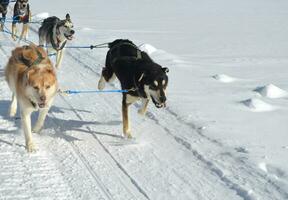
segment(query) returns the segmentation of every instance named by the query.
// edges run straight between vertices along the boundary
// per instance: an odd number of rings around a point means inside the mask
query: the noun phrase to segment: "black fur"
[[[28,1],[29,0],[21,0],[23,1],[17,0],[14,6],[13,16],[13,20],[12,24],[21,23],[27,24],[29,22],[30,12],[30,7]]]
[[[9,0],[0,0],[0,12],[2,15],[2,19],[0,16],[0,28],[2,31],[4,23],[6,16],[7,12],[7,8],[9,4]]]
[[[163,68],[158,64],[153,61],[148,55],[148,54],[138,49],[136,45],[132,41],[128,40],[119,39],[114,41],[109,44],[109,50],[106,57],[106,66],[107,67],[103,68],[102,74],[106,81],[109,81],[114,72],[121,84],[122,89],[128,90],[134,88],[136,91],[129,91],[127,94],[137,97],[144,98],[148,98],[147,94],[144,90],[144,85],[149,85],[150,89],[155,90],[160,90],[161,98],[160,96],[161,103],[165,103],[166,99],[164,90],[166,89],[168,83],[167,68]],[[162,82],[157,87],[152,82],[157,81]],[[153,103],[158,107],[157,104],[152,96]],[[165,84],[161,85],[163,80],[165,80]],[[126,98],[126,92],[123,97]]]

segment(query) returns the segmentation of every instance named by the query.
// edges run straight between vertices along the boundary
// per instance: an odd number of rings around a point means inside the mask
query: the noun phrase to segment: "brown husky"
[[[45,51],[40,47],[34,45],[19,47],[12,51],[12,55],[9,60],[5,70],[6,80],[12,92],[12,100],[10,108],[10,115],[11,117],[15,116],[17,109],[17,100],[20,107],[22,126],[25,136],[27,152],[32,152],[36,150],[35,146],[32,139],[31,123],[31,119],[30,117],[32,112],[39,110],[39,117],[33,129],[33,132],[39,132],[43,126],[46,116],[56,94],[58,89],[58,85],[55,72],[51,62]]]

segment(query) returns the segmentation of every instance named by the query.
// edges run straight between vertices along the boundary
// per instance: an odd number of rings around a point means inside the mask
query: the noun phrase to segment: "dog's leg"
[[[123,99],[122,104],[122,110],[123,126],[123,130],[124,136],[128,138],[132,138],[131,133],[130,127],[129,116],[129,105],[131,105],[126,103],[126,100]]]
[[[49,108],[45,109],[40,109],[38,118],[36,123],[32,131],[35,133],[39,133],[39,132],[43,126],[44,122],[48,112]]]
[[[15,94],[13,92],[12,97],[12,99],[10,107],[9,114],[10,117],[14,117],[16,115],[17,109],[17,98]]]
[[[146,111],[147,111],[147,107],[149,102],[149,99],[147,98],[143,99],[145,98],[140,99],[142,100],[142,106],[138,111],[139,114],[141,115],[145,115]]]
[[[106,83],[105,79],[101,73],[101,75],[100,79],[98,83],[98,88],[99,90],[103,90],[105,87],[105,83]]]
[[[111,82],[110,83],[114,81],[116,78],[115,72],[114,74],[112,68],[112,67],[108,65],[109,66],[104,67],[102,70],[101,76],[99,81],[98,84],[98,88],[99,90],[103,90],[105,86],[106,81],[107,82]]]
[[[32,152],[36,151],[36,148],[32,138],[31,125],[31,116],[32,110],[28,109],[23,109],[21,112],[21,118],[23,130],[25,135],[26,147],[26,148],[28,152]]]
[[[11,35],[13,40],[16,41],[17,39],[16,35],[17,33],[17,25],[16,24],[12,24],[12,35]]]
[[[28,28],[28,24],[23,24],[23,26],[21,34],[19,38],[18,42],[19,44],[22,39],[26,40],[27,38]]]
[[[2,13],[2,18],[0,18],[0,31],[3,31],[4,27],[4,22],[6,15],[7,14]]]
[[[63,50],[64,52],[63,48],[62,50],[57,51],[56,60],[56,68],[59,69],[61,65],[63,57]]]

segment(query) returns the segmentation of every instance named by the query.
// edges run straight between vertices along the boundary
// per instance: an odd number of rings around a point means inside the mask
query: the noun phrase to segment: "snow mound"
[[[219,81],[224,83],[228,83],[236,81],[236,78],[234,78],[224,74],[219,74],[212,76],[213,78]]]
[[[140,44],[140,48],[139,46],[140,50],[141,50],[145,52],[149,55],[157,51],[157,49],[153,46],[149,44],[142,44],[141,46]]]
[[[42,12],[44,13],[39,13],[33,16],[33,19],[45,19],[49,17],[49,13],[47,12]]]
[[[256,112],[260,112],[271,111],[276,109],[277,108],[259,99],[254,98],[250,98],[252,99],[248,99],[241,102],[246,106],[252,111]]]
[[[254,91],[259,93],[261,96],[271,98],[279,98],[287,96],[287,91],[283,90],[280,88],[272,84],[271,84],[261,87],[256,88]]]

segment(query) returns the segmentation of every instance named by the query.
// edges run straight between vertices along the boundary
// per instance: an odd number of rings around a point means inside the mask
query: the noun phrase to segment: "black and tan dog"
[[[0,18],[0,31],[3,31],[4,24],[6,17],[7,12],[7,8],[9,4],[9,1],[11,0],[0,0],[0,13],[2,14],[2,18]]]
[[[157,108],[166,107],[166,96],[165,92],[168,82],[168,78],[167,74],[169,70],[160,66],[151,59],[148,54],[138,49],[138,48],[134,43],[129,40],[118,39],[109,44],[109,50],[106,57],[106,66],[103,68],[101,77],[98,84],[98,89],[101,90],[105,88],[105,82],[113,81],[117,77],[119,80],[123,90],[128,90],[128,93],[123,93],[122,106],[123,128],[124,135],[129,138],[132,138],[131,134],[128,111],[129,106],[138,100],[142,99],[142,106],[137,113],[144,115],[146,112],[148,104],[151,98]]]
[[[16,42],[17,36],[16,38],[17,30],[17,23],[23,23],[22,32],[19,38],[19,42],[23,38],[27,39],[28,33],[29,25],[28,25],[31,18],[31,14],[30,7],[28,1],[29,0],[17,0],[14,6],[13,20],[12,25],[12,37]]]

